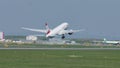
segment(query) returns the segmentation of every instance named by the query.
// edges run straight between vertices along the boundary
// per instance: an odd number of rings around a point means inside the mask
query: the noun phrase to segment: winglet
[[[49,30],[49,28],[47,22],[45,24],[46,29]]]
[[[48,23],[46,21],[45,26],[48,26]]]

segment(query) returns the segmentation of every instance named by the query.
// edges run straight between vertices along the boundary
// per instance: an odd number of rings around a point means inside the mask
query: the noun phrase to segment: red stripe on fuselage
[[[50,30],[48,30],[47,33],[48,35],[50,32]]]

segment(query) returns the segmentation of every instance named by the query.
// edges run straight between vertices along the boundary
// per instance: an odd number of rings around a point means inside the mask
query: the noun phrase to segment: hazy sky
[[[44,25],[45,22],[49,22],[48,23],[51,28],[53,28],[63,22],[68,22],[69,24],[69,28],[72,29],[84,29],[87,31],[80,32],[73,35],[72,37],[87,38],[103,38],[105,37],[109,39],[120,39],[120,0],[0,0],[0,30],[5,32],[6,35],[24,35],[35,34],[39,34],[39,33],[27,31],[20,29],[22,27],[41,28],[41,29],[45,28]]]

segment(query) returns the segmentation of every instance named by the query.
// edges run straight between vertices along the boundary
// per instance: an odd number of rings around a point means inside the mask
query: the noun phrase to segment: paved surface
[[[0,50],[120,50],[120,48],[0,48]]]

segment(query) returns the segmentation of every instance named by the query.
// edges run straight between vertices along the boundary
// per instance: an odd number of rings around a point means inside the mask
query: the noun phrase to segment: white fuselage
[[[60,32],[64,31],[68,26],[68,23],[62,23],[62,24],[56,27],[52,30],[51,30],[49,34],[46,35],[46,37],[51,37],[51,38],[55,36],[56,35],[60,35]]]

